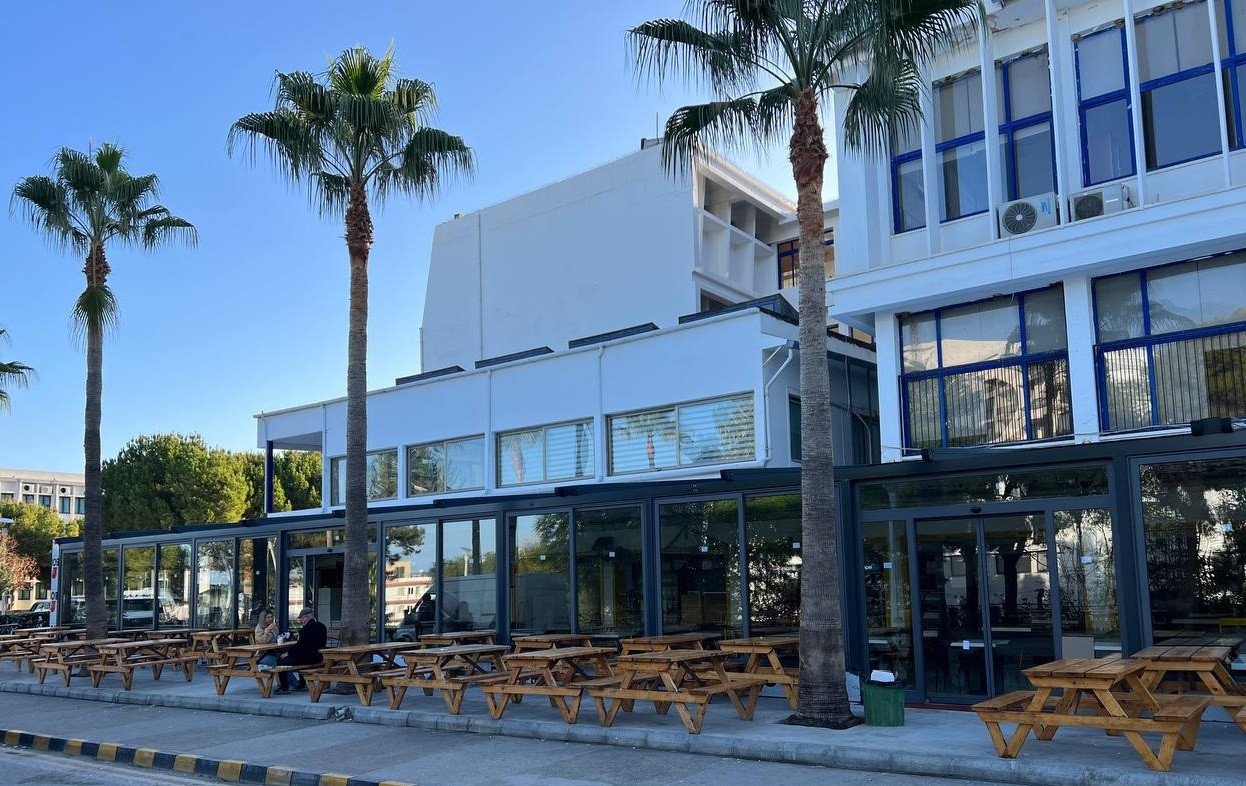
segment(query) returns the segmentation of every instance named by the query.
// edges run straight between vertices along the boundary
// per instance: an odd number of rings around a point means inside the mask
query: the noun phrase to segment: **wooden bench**
[[[333,683],[341,683],[353,685],[362,706],[370,706],[374,694],[383,689],[382,678],[401,678],[405,673],[405,669],[400,669],[375,670],[358,675],[341,672],[305,672],[303,676],[308,686],[309,696],[311,703],[318,703],[324,691]]]
[[[249,677],[256,680],[261,697],[266,699],[272,697],[274,681],[280,673],[285,673],[301,671],[307,672],[309,668],[315,668],[318,664],[295,666],[275,666],[254,671],[248,668],[235,668],[231,663],[211,664],[206,667],[213,678],[217,695],[223,695],[232,677]]]
[[[399,709],[407,690],[414,687],[423,689],[426,695],[431,695],[434,690],[440,690],[447,709],[451,714],[459,714],[467,688],[474,684],[485,685],[502,683],[508,680],[508,674],[491,672],[460,676],[447,676],[443,679],[437,679],[431,668],[417,670],[427,676],[407,677],[403,676],[382,678],[381,682],[388,692],[390,708],[395,710]]]
[[[131,690],[134,671],[139,668],[151,667],[154,682],[160,680],[164,666],[175,666],[181,669],[187,683],[193,680],[195,666],[199,658],[199,653],[195,654],[168,658],[141,660],[136,660],[122,664],[99,662],[89,665],[93,687],[99,687],[103,677],[110,673],[121,674],[124,690]]]
[[[100,661],[100,655],[84,655],[68,656],[62,659],[31,657],[30,665],[37,675],[39,684],[43,684],[49,671],[55,671],[60,672],[63,683],[66,687],[70,686],[74,670],[80,667],[87,667]]]

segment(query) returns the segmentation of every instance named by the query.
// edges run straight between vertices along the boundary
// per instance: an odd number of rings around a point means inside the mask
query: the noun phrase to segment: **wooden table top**
[[[295,642],[289,640],[289,642],[265,644],[256,644],[236,645],[230,646],[225,649],[225,653],[230,656],[238,657],[283,650],[294,646]]]
[[[1046,680],[1057,681],[1065,679],[1077,679],[1101,681],[1111,683],[1124,677],[1144,670],[1146,666],[1144,661],[1125,659],[1063,659],[1025,669],[1021,672],[1032,682],[1036,680]]]
[[[54,633],[67,631],[71,629],[70,626],[39,626],[35,627],[14,629],[14,633],[31,635],[41,633]]]
[[[412,644],[408,642],[384,642],[359,645],[346,646],[324,649],[321,653],[324,660],[343,660],[350,659],[357,655],[384,654],[392,652],[399,652],[412,649]]]
[[[614,654],[615,650],[611,647],[562,647],[539,650],[530,650],[517,652],[504,656],[507,663],[529,662],[547,664],[556,662],[560,660],[572,660],[582,658],[598,658]]]
[[[496,633],[492,630],[474,630],[470,631],[458,631],[438,633],[426,633],[419,637],[421,642],[436,644],[457,644],[465,642],[492,642]]]
[[[591,646],[585,643],[593,638],[593,634],[551,633],[545,634],[532,634],[512,637],[511,642],[517,646],[532,644],[547,644],[555,647],[561,645]]]
[[[89,639],[44,643],[40,645],[40,649],[54,652],[69,651],[86,648],[93,648],[116,644],[126,644],[131,642],[127,639],[111,637],[100,639]]]
[[[189,631],[189,635],[194,639],[199,640],[205,640],[220,636],[252,636],[255,630],[251,628],[237,628],[235,629],[200,629]]]
[[[730,652],[745,652],[772,649],[777,650],[795,648],[799,646],[799,636],[790,636],[777,635],[734,639],[721,640],[716,643],[719,649]]]
[[[134,650],[140,650],[153,647],[176,646],[185,646],[186,640],[182,638],[165,638],[163,639],[157,639],[138,641],[129,641],[106,644],[97,644],[98,649],[102,650],[117,651],[122,652]]]
[[[620,665],[645,664],[664,664],[669,666],[711,660],[725,660],[728,653],[718,650],[667,650],[656,652],[644,652],[621,655],[618,660]]]
[[[454,657],[476,655],[482,655],[505,654],[509,648],[504,645],[476,644],[456,645],[418,649],[407,649],[402,651],[403,658],[409,661],[430,660],[436,660],[443,657]]]
[[[1130,657],[1150,661],[1162,661],[1223,662],[1230,658],[1231,648],[1227,646],[1209,646],[1159,645],[1144,649]]]

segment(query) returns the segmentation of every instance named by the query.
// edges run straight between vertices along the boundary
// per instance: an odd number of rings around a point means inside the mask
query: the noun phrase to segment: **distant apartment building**
[[[85,514],[85,479],[81,473],[66,473],[35,470],[0,468],[0,501],[16,502],[41,506],[57,513],[63,521],[68,522],[82,518]]]

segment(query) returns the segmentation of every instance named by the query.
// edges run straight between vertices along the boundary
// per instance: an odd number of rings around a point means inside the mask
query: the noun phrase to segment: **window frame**
[[[423,498],[433,494],[454,493],[482,490],[488,486],[485,445],[485,433],[478,433],[451,438],[407,444],[402,447],[403,469],[400,491],[401,498]],[[472,440],[481,440],[482,484],[474,486],[451,489],[447,487],[446,471],[449,465],[450,445]],[[415,448],[433,447],[440,447],[444,459],[438,473],[439,487],[428,492],[413,494],[408,493],[410,470],[410,451]]]
[[[904,226],[902,216],[900,194],[900,169],[903,165],[916,161],[921,162],[923,153],[920,133],[917,148],[899,153],[895,153],[895,144],[893,140],[890,169],[891,173],[892,206],[893,220],[893,234],[903,234],[924,229],[927,225],[925,214],[925,203],[929,196],[926,192],[924,174],[923,170],[923,215],[921,224],[909,227]]]
[[[589,443],[595,453],[596,443],[594,431],[595,417],[590,417],[567,420],[496,432],[494,436],[495,482],[497,488],[510,488],[573,481],[595,477],[596,456],[592,455],[584,474],[550,480],[548,476],[549,455],[548,436],[550,430],[562,427],[584,425],[590,429]],[[520,482],[502,483],[502,439],[507,436],[540,430],[542,437],[542,458],[541,475],[539,479]]]
[[[1159,394],[1155,370],[1155,348],[1165,345],[1246,331],[1246,320],[1153,334],[1147,274],[1192,262],[1201,262],[1241,253],[1237,251],[1190,260],[1183,260],[1124,273],[1094,277],[1091,282],[1093,316],[1095,331],[1094,357],[1100,429],[1104,433],[1123,433],[1180,427],[1185,423],[1162,423],[1159,416]],[[1104,357],[1106,353],[1135,348],[1146,350],[1147,382],[1149,391],[1151,424],[1140,428],[1112,429],[1108,409],[1108,392]],[[1100,337],[1099,302],[1094,289],[1096,282],[1130,275],[1137,276],[1140,295],[1142,333],[1138,336],[1103,342]],[[1246,273],[1246,254],[1239,263]]]
[[[798,286],[800,271],[799,255],[800,249],[800,238],[799,236],[775,244],[778,282],[779,290]],[[823,247],[834,248],[834,233],[832,227],[825,227],[823,231]],[[785,260],[787,265],[787,269],[785,272]],[[791,283],[784,283],[790,279]]]
[[[1047,48],[1026,52],[996,63],[1001,72],[1000,84],[1003,100],[1003,114],[1000,120],[998,136],[1004,139],[1005,160],[1004,165],[1006,202],[1025,198],[1018,195],[1016,158],[1014,154],[1016,133],[1047,123],[1048,130],[1053,191],[1057,190],[1055,143],[1053,113],[1050,103],[1047,111],[1019,118],[1012,118],[1011,84],[1010,68],[1019,62],[1041,56],[1046,56],[1048,61],[1048,88],[1050,88],[1050,56]]]
[[[1210,74],[1215,79],[1217,70],[1213,50],[1210,61],[1203,65],[1179,71],[1139,83],[1139,100],[1145,104],[1147,94],[1156,90]],[[1152,167],[1146,161],[1146,153],[1144,149],[1144,164],[1149,172],[1161,171],[1171,167],[1204,159],[1220,154],[1219,141],[1219,111],[1217,107],[1216,116],[1217,146],[1213,151]],[[1159,12],[1150,12],[1133,18],[1135,29],[1147,20],[1163,16],[1185,7],[1205,2],[1213,2],[1217,0],[1194,0],[1174,6],[1163,6]],[[1142,116],[1144,148],[1149,148],[1153,142],[1153,135],[1146,126],[1146,114]],[[1135,155],[1134,167],[1136,170],[1136,150]],[[1131,128],[1131,149],[1132,147],[1132,126]],[[1209,27],[1209,35],[1213,34]],[[1132,112],[1130,114],[1132,124]]]
[[[902,429],[905,452],[924,449],[913,444],[910,408],[909,382],[933,379],[937,380],[940,447],[949,447],[946,385],[946,378],[979,371],[987,371],[1014,367],[1019,369],[1023,379],[1021,391],[1025,438],[1020,442],[1047,441],[1073,437],[1071,418],[1069,433],[1035,439],[1032,420],[1029,379],[1030,366],[1062,359],[1068,367],[1068,334],[1066,325],[1064,349],[1033,352],[1028,351],[1025,297],[1060,287],[1063,303],[1063,288],[1060,284],[1014,293],[1004,297],[1017,299],[1018,335],[1019,351],[1016,355],[998,359],[950,366],[945,366],[943,361],[942,316],[944,312],[976,304],[1001,300],[997,297],[956,304],[907,315],[912,317],[928,314],[934,315],[936,366],[932,369],[908,372],[901,370],[900,379]],[[904,358],[904,331],[901,323],[897,343],[899,357]],[[981,444],[986,445],[1022,444],[1014,441]],[[1069,405],[1071,410],[1073,401],[1070,388]]]
[[[335,481],[335,467],[341,462],[341,472],[344,473],[346,456],[342,455],[330,457],[329,462],[330,507],[343,507],[346,501],[336,499],[338,485]],[[398,467],[401,456],[397,447],[370,450],[365,453],[365,468],[368,457],[394,451],[395,455],[395,466]],[[401,497],[401,487],[399,487],[395,496],[368,498],[367,502],[396,500]],[[401,476],[397,481],[402,482]]]
[[[985,116],[982,130],[963,135],[941,142],[936,141],[934,148],[940,190],[939,194],[941,214],[947,212],[947,184],[944,178],[942,154],[948,151],[982,142],[984,159],[990,154],[985,137]],[[958,81],[977,75],[979,81],[978,100],[983,101],[983,82],[980,70],[975,68],[965,72],[936,82],[933,89],[936,107],[938,103],[938,91],[944,87],[952,85]],[[939,223],[943,224],[989,213],[991,209],[989,195],[988,173],[984,167],[982,184],[986,205],[983,209],[954,216],[940,216]]]
[[[1229,135],[1230,150],[1235,150],[1246,147],[1246,131],[1242,129],[1243,108],[1239,99],[1239,79],[1237,71],[1239,66],[1246,66],[1246,51],[1238,52],[1234,33],[1235,23],[1233,15],[1232,0],[1208,0],[1217,3],[1223,14],[1224,25],[1219,32],[1223,32],[1225,39],[1221,53],[1220,76],[1222,80],[1227,76],[1229,81],[1225,87],[1229,104],[1226,108],[1226,120],[1232,124]],[[1246,25],[1246,20],[1241,21]]]
[[[755,391],[749,390],[731,394],[607,414],[605,417],[606,471],[607,476],[620,476],[680,470],[693,467],[710,466],[721,464],[736,464],[757,460],[757,422],[755,408]],[[748,400],[753,409],[752,436],[752,450],[749,456],[727,460],[717,459],[707,461],[685,463],[682,459],[683,453],[680,447],[680,412],[683,408],[744,399]],[[616,470],[615,465],[613,429],[614,420],[649,413],[663,412],[669,410],[673,413],[675,457],[675,462],[672,466],[636,469],[632,470]]]
[[[71,515],[70,511],[72,506],[72,498],[68,496],[59,496],[59,513],[62,515]]]
[[[1137,176],[1136,146],[1134,136],[1132,104],[1129,67],[1124,20],[1120,20],[1111,26],[1076,36],[1074,42],[1074,62],[1077,93],[1080,153],[1084,189]],[[1130,149],[1130,171],[1117,177],[1093,181],[1090,174],[1090,162],[1086,126],[1086,112],[1120,100],[1124,101]],[[1078,46],[1080,42],[1099,35],[1105,35],[1114,31],[1119,37],[1124,87],[1087,99],[1082,99],[1081,59]]]

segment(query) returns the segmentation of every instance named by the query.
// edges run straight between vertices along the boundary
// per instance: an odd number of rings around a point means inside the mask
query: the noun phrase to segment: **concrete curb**
[[[0,730],[3,742],[7,746],[93,758],[98,761],[212,777],[226,782],[263,784],[267,786],[414,786],[404,782],[367,780],[340,774],[308,772],[231,760],[220,760],[185,754],[178,754],[143,748],[27,733],[19,730]]]
[[[914,752],[892,749],[856,747],[853,743],[770,739],[704,732],[693,736],[681,728],[647,729],[619,726],[604,728],[592,723],[565,724],[560,721],[494,720],[487,717],[371,707],[279,703],[223,697],[184,697],[88,688],[71,688],[0,681],[0,692],[38,694],[125,704],[164,706],[316,720],[336,719],[366,724],[595,744],[875,772],[1010,783],[1022,786],[1148,786],[1242,786],[1241,778],[1132,770],[1027,759],[1021,760],[950,752]]]

